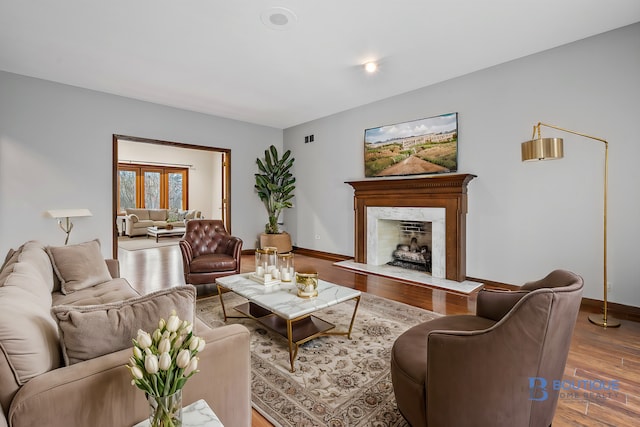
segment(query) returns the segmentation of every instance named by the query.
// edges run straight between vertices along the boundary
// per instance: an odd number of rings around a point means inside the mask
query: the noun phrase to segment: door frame
[[[177,142],[146,138],[125,135],[113,134],[112,141],[112,248],[113,258],[117,260],[118,250],[118,229],[117,224],[118,188],[118,141],[122,140],[152,144],[170,146],[188,149],[218,152],[222,154],[222,199],[221,203],[222,207],[222,220],[228,232],[231,233],[231,149],[196,145]]]

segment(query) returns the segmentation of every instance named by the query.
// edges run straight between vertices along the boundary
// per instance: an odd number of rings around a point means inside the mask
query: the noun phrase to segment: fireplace
[[[380,220],[391,226],[385,227],[388,237],[384,237],[379,231],[378,236],[378,241],[384,238],[391,241],[395,238],[396,244],[394,249],[392,243],[391,260],[386,263],[388,265],[431,273],[432,269],[431,260],[432,236],[432,223],[428,222],[411,220]]]
[[[418,178],[369,180],[348,182],[354,189],[355,231],[355,262],[376,265],[381,265],[389,262],[398,242],[391,243],[385,230],[392,222],[405,221],[427,222],[431,224],[431,276],[462,282],[466,277],[466,238],[467,184],[476,176],[469,174],[453,174],[451,175],[436,175]]]

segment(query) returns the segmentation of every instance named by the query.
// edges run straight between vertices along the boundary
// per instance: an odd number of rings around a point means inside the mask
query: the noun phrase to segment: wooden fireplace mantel
[[[415,178],[389,179],[371,179],[360,181],[351,181],[345,182],[354,188],[355,232],[355,262],[362,263],[367,263],[367,256],[366,252],[367,244],[367,207],[426,207],[445,208],[446,244],[446,279],[460,282],[466,280],[466,225],[467,203],[467,184],[477,175],[467,174],[446,174]]]

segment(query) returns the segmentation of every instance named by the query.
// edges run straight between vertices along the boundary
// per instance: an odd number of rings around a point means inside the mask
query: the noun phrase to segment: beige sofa
[[[182,320],[193,320],[195,333],[207,341],[204,350],[198,354],[200,372],[188,380],[183,389],[183,406],[204,398],[226,427],[240,426],[245,427],[251,425],[249,333],[244,326],[232,325],[211,329],[195,317],[195,289],[190,284],[141,296],[119,274],[117,261],[102,259],[99,242],[94,241],[72,246],[49,248],[38,242],[30,241],[17,250],[9,253],[0,271],[0,426],[131,426],[149,416],[149,408],[143,392],[131,384],[131,374],[125,366],[132,353],[131,340],[139,328],[152,332],[160,318],[167,318],[173,308]]]
[[[130,236],[147,235],[147,228],[155,226],[159,228],[166,228],[168,224],[177,227],[184,227],[186,221],[192,219],[198,219],[202,217],[201,212],[196,210],[190,210],[180,211],[165,209],[125,209],[126,214],[125,219],[125,235]]]

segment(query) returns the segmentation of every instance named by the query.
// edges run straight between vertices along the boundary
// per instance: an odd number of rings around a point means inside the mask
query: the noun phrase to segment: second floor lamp
[[[605,328],[610,327],[620,327],[620,322],[608,316],[607,295],[608,280],[607,271],[607,204],[608,182],[608,142],[604,139],[593,136],[540,122],[533,127],[533,136],[531,140],[522,143],[521,147],[522,153],[522,161],[530,161],[559,159],[564,156],[563,146],[563,142],[562,138],[542,138],[540,128],[543,126],[602,142],[605,148],[604,157],[604,189],[603,234],[603,314],[589,314],[589,321],[594,324]]]

